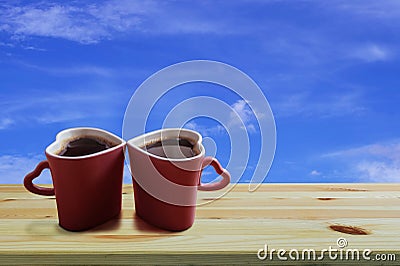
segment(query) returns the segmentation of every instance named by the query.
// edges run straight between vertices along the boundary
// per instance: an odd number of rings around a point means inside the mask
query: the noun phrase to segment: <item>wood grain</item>
[[[400,184],[264,184],[256,192],[248,192],[248,185],[236,185],[228,188],[224,197],[217,199],[219,194],[215,192],[200,192],[198,196],[198,205],[195,223],[192,228],[183,232],[170,232],[155,228],[147,224],[135,215],[132,187],[128,185],[124,186],[123,203],[123,210],[118,218],[91,230],[77,233],[65,231],[58,226],[55,197],[43,197],[31,194],[19,185],[0,185],[0,264],[25,264],[64,263],[68,264],[109,263],[171,264],[182,263],[201,264],[224,263],[237,264],[250,263],[266,263],[257,259],[257,251],[266,244],[270,247],[278,249],[296,249],[312,248],[319,251],[330,246],[336,246],[336,240],[340,237],[346,238],[349,248],[370,249],[377,252],[395,253],[400,261]],[[352,227],[364,230],[366,234],[351,234]],[[340,231],[340,226],[346,226],[345,230]],[[268,263],[277,263],[280,261],[268,261]]]

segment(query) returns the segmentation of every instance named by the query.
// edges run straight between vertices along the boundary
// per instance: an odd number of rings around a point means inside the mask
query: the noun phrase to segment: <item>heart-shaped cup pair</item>
[[[45,152],[47,160],[40,162],[34,170],[24,177],[24,187],[32,193],[47,196],[55,195],[60,226],[68,230],[75,231],[87,230],[103,223],[115,217],[120,213],[122,200],[122,190],[125,149],[127,145],[133,181],[136,214],[152,225],[168,230],[181,231],[191,227],[194,221],[197,195],[197,190],[215,190],[220,189],[228,185],[230,181],[230,175],[214,157],[206,157],[201,135],[196,131],[178,128],[162,129],[136,137],[126,142],[121,138],[104,130],[95,128],[73,128],[64,130],[57,134],[55,141],[46,148]],[[88,138],[98,140],[109,144],[106,149],[85,155],[66,156],[63,152],[70,142],[82,138]],[[222,176],[222,180],[213,183],[201,184],[201,171],[209,165],[213,166],[217,173]],[[33,180],[46,168],[50,169],[53,182],[53,188],[41,187],[33,184]],[[189,156],[182,153],[179,145],[163,145],[163,140],[185,140],[192,145],[193,153]],[[158,148],[158,152],[151,152],[150,146],[154,147],[158,142],[162,144]]]

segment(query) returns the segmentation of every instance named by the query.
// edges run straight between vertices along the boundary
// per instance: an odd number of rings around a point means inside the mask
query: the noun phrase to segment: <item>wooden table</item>
[[[119,218],[89,231],[76,233],[66,231],[59,227],[54,197],[43,197],[31,194],[20,185],[0,185],[0,264],[25,264],[62,263],[73,264],[102,263],[175,264],[179,263],[206,264],[218,263],[243,264],[268,264],[282,262],[276,257],[258,260],[257,252],[267,245],[268,249],[285,249],[288,253],[292,249],[297,249],[301,253],[303,249],[315,249],[318,255],[322,249],[337,248],[337,238],[344,238],[348,245],[342,249],[369,249],[373,251],[371,259],[378,253],[395,256],[398,261],[391,264],[400,264],[400,184],[264,184],[255,192],[248,192],[246,184],[237,185],[222,198],[212,201],[218,194],[214,192],[200,192],[198,196],[199,203],[207,203],[197,207],[197,218],[192,228],[183,232],[169,232],[154,228],[135,216],[132,187],[128,185],[124,186],[123,203],[123,210]],[[285,263],[310,263],[310,261],[294,261],[290,259]],[[357,261],[346,261],[346,263],[357,263]]]

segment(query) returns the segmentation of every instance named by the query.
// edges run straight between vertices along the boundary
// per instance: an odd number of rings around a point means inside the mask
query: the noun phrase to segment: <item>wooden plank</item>
[[[55,198],[42,197],[26,192],[21,185],[0,185],[0,263],[50,263],[59,262],[62,258],[67,264],[96,262],[107,263],[173,263],[183,262],[197,264],[211,263],[206,259],[211,259],[216,263],[264,263],[257,259],[257,251],[265,245],[278,249],[311,248],[319,251],[330,246],[336,247],[336,240],[340,237],[346,238],[349,248],[370,249],[376,252],[387,252],[400,254],[400,184],[264,184],[255,192],[248,192],[247,185],[236,185],[222,198],[214,200],[220,194],[215,192],[199,192],[198,203],[206,203],[198,206],[195,223],[192,228],[183,232],[168,232],[149,225],[135,215],[131,184],[124,187],[123,210],[119,217],[92,230],[77,233],[65,231],[58,226]],[[348,234],[354,227],[367,235]],[[340,226],[345,226],[344,233]]]

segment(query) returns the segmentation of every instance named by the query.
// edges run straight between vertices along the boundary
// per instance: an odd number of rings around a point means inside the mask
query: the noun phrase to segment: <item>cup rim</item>
[[[202,138],[201,134],[196,131],[190,129],[182,128],[164,128],[162,129],[161,129],[149,132],[136,137],[132,138],[126,142],[128,147],[128,148],[132,148],[150,157],[156,158],[156,159],[165,161],[174,162],[185,162],[195,160],[199,158],[204,157],[205,153],[205,150],[203,145],[202,144]],[[186,158],[169,158],[156,155],[145,150],[139,146],[132,143],[153,135],[157,136],[158,135],[163,132],[184,132],[192,134],[196,136],[197,138],[197,142],[195,142],[199,144],[200,153],[194,156]]]
[[[46,147],[45,153],[50,156],[55,158],[67,160],[78,160],[96,157],[100,155],[105,154],[118,149],[125,146],[126,144],[125,140],[110,132],[103,129],[91,127],[74,127],[72,128],[68,128],[61,131],[56,135],[56,139],[51,144]],[[115,141],[120,143],[115,146],[105,150],[87,155],[70,157],[64,156],[59,155],[52,151],[53,149],[60,150],[62,143],[63,139],[69,139],[64,137],[67,133],[71,132],[75,133],[76,131],[80,132],[84,132],[88,133],[89,132],[96,133],[100,135],[105,138],[107,137],[111,138]]]

